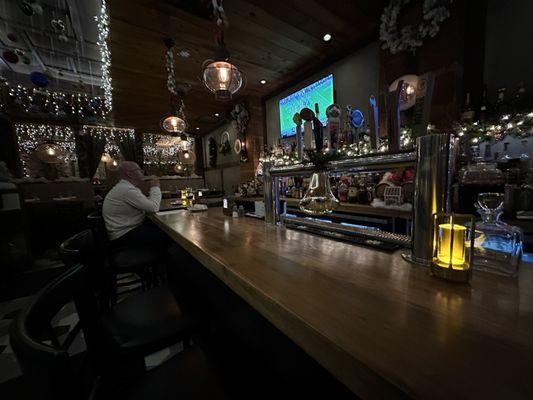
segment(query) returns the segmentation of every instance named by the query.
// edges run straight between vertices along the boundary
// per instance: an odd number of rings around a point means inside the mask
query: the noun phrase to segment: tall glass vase
[[[332,193],[329,179],[329,175],[325,170],[320,172],[316,172],[312,175],[309,187],[299,204],[300,210],[308,214],[321,215],[330,213],[339,206],[339,202]]]

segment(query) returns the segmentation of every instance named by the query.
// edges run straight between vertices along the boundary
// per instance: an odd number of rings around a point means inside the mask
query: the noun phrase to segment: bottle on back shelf
[[[506,95],[506,89],[507,88],[504,87],[497,89],[496,115],[499,117],[509,114],[510,110],[509,103],[507,100]]]
[[[483,90],[482,98],[479,113],[479,119],[482,123],[483,122],[490,118],[492,111],[492,107],[488,100],[487,95],[487,86],[485,83]]]
[[[513,111],[515,111],[521,113],[526,113],[530,111],[529,107],[526,100],[526,90],[525,86],[523,82],[520,82],[516,91],[515,95],[513,99],[512,104]]]
[[[475,112],[471,107],[470,102],[470,94],[468,91],[466,94],[465,103],[463,107],[463,109],[461,113],[461,121],[470,122],[474,120]]]
[[[354,177],[350,178],[350,183],[348,189],[348,202],[351,203],[357,203],[358,201],[358,186],[356,181]]]

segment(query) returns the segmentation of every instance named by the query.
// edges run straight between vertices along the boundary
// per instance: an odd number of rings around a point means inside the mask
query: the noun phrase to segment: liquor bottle
[[[530,111],[525,98],[525,93],[526,91],[525,86],[523,82],[520,82],[519,84],[513,100],[512,103],[512,107],[513,111],[521,113]]]
[[[473,121],[475,115],[475,111],[471,108],[470,103],[470,94],[468,91],[466,94],[465,103],[461,115],[460,119],[465,122],[469,122]]]
[[[358,187],[357,183],[353,177],[351,178],[348,190],[348,202],[351,203],[357,203],[358,199]]]
[[[492,109],[491,105],[488,100],[487,95],[487,86],[485,83],[483,90],[482,99],[479,112],[479,119],[482,123],[483,122],[490,118],[490,114],[492,113]]]
[[[345,182],[344,179],[341,178],[338,188],[339,201],[342,202],[347,202],[348,200],[348,186]]]
[[[503,87],[497,90],[497,92],[496,113],[498,117],[501,117],[508,114],[510,110],[509,103],[506,98],[506,89],[507,88]]]

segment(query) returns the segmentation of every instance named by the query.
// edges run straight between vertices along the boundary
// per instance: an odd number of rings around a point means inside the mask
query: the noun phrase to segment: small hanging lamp
[[[176,136],[184,133],[187,127],[187,124],[185,116],[185,106],[183,100],[183,93],[177,89],[174,70],[174,60],[173,49],[175,44],[173,39],[165,37],[164,42],[167,48],[166,57],[167,81],[167,88],[170,93],[170,113],[165,116],[161,121],[161,125],[162,129]]]
[[[57,144],[52,141],[47,141],[38,145],[35,150],[35,154],[40,161],[47,164],[59,164],[64,162],[66,158],[67,154],[63,147]]]
[[[204,61],[202,69],[202,76],[203,82],[207,89],[214,93],[217,100],[230,100],[233,94],[237,92],[243,85],[244,81],[244,76],[235,65],[230,62],[230,54],[225,45],[223,28],[228,26],[228,22],[226,18],[222,4],[222,0],[213,0],[214,10],[214,14],[216,19],[217,29],[215,35],[215,41],[218,46],[213,59],[208,59]]]

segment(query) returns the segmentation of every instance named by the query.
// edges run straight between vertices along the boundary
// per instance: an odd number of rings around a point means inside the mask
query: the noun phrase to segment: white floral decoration
[[[412,0],[392,0],[385,9],[381,17],[380,34],[380,40],[383,42],[382,49],[389,49],[392,54],[407,50],[415,52],[417,48],[422,46],[424,37],[434,37],[439,32],[440,24],[450,16],[448,7],[454,0],[424,0],[423,7],[423,16],[422,20],[417,26],[409,25],[402,27],[398,27],[398,18],[402,9]]]

